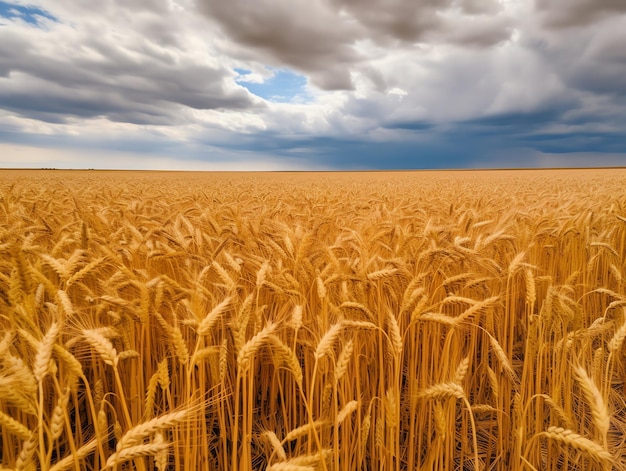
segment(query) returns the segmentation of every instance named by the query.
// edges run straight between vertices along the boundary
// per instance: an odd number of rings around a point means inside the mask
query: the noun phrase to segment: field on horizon
[[[240,173],[4,170],[0,173],[0,470],[269,470],[273,471],[354,470],[626,470],[626,278],[626,169],[489,171]]]

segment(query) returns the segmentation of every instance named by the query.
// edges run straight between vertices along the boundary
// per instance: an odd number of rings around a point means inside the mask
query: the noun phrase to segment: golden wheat
[[[248,174],[4,171],[0,173],[0,468],[27,470],[176,469],[331,471],[358,469],[421,470],[482,469],[504,470],[625,469],[623,395],[626,366],[622,353],[626,336],[626,219],[625,170]]]

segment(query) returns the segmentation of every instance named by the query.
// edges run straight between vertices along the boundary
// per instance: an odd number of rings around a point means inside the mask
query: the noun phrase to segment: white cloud
[[[73,115],[88,119],[103,116],[111,120],[144,124],[174,124],[182,108],[213,109],[221,108],[243,109],[259,105],[245,90],[233,83],[234,72],[220,63],[219,53],[200,37],[205,24],[194,17],[192,10],[178,11],[174,3],[156,2],[147,10],[138,2],[98,2],[88,9],[81,3],[61,1],[40,6],[50,8],[50,13],[58,18],[58,22],[50,21],[44,28],[9,20],[9,24],[0,29],[0,75],[4,76],[0,85],[0,105],[16,113],[54,122]]]

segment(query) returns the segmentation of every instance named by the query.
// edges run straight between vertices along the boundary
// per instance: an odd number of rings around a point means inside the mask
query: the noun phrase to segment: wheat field
[[[359,470],[626,470],[626,363],[624,355],[626,332],[626,169],[583,170],[350,173],[199,173],[68,171],[1,171],[0,176],[0,470],[268,470],[272,471]]]

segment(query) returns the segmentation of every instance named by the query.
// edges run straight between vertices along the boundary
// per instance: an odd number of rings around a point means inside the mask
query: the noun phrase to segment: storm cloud
[[[402,48],[417,43],[449,43],[480,47],[486,47],[505,41],[511,34],[511,19],[504,13],[496,0],[466,0],[459,2],[452,0],[428,0],[417,5],[411,0],[259,0],[252,3],[246,0],[223,1],[215,0],[199,0],[200,10],[230,38],[245,50],[236,52],[245,58],[246,50],[252,50],[267,62],[292,67],[310,75],[313,83],[323,89],[354,89],[350,74],[351,68],[368,62],[372,58],[358,48],[358,43],[370,41],[381,47]]]
[[[583,26],[595,23],[610,16],[622,14],[626,12],[626,3],[621,0],[536,0],[535,3],[536,10],[539,14],[540,20],[549,27],[558,28],[566,28]]]
[[[497,166],[541,165],[578,165],[587,158],[590,165],[626,162],[626,8],[624,0],[320,0],[104,0],[100,2],[13,0],[0,2],[0,141],[19,149],[52,147],[75,154],[81,149],[94,149],[97,156],[118,152],[141,155],[132,161],[148,168],[150,152],[177,168],[200,168],[203,161],[211,168],[226,162],[258,162],[257,168],[410,168]],[[19,157],[1,157],[0,166],[19,166]]]
[[[115,121],[143,124],[176,124],[181,106],[202,109],[242,109],[254,106],[254,100],[248,93],[232,84],[233,72],[210,57],[197,57],[186,50],[185,38],[179,37],[180,31],[172,30],[167,2],[127,2],[97,4],[94,9],[74,10],[74,2],[60,2],[48,13],[59,20],[42,19],[37,27],[25,22],[17,22],[0,28],[0,107],[26,117],[56,122],[71,118],[86,118],[103,116]]]

